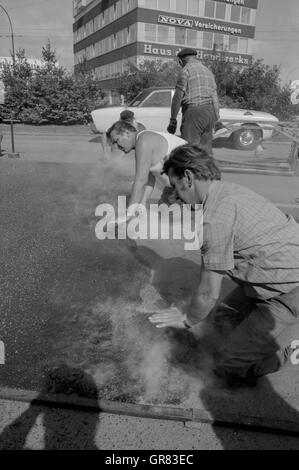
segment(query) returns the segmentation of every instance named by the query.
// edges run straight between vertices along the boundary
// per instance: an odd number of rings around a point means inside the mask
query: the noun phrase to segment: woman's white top
[[[170,186],[169,180],[167,175],[161,175],[162,170],[165,162],[168,158],[173,149],[174,149],[187,143],[185,140],[175,135],[170,134],[166,132],[149,131],[162,136],[167,141],[168,147],[165,157],[150,168],[150,171],[156,179],[156,183],[163,187],[166,186]],[[149,132],[146,130],[139,133],[136,140],[145,132]]]

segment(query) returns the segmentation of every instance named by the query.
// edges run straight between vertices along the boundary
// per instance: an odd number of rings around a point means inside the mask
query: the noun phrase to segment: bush
[[[15,118],[24,123],[40,125],[45,123],[52,124],[83,124],[91,120],[90,112],[95,108],[108,105],[100,83],[87,69],[84,63],[79,69],[76,75],[68,72],[62,67],[57,64],[56,55],[49,43],[42,50],[42,58],[43,64],[39,66],[33,66],[28,63],[24,49],[17,50],[15,68],[9,63],[4,64],[0,77],[4,82],[6,89],[6,103],[0,107],[0,118],[4,119]],[[271,113],[283,120],[288,120],[299,113],[299,106],[292,105],[290,100],[291,92],[289,86],[281,86],[280,79],[280,70],[278,66],[268,66],[261,60],[254,61],[248,66],[243,67],[237,66],[223,60],[211,60],[205,62],[215,75],[221,107],[236,107],[259,110]],[[118,92],[125,96],[126,101],[130,102],[141,90],[153,86],[175,86],[180,67],[175,60],[164,62],[160,60],[146,60],[138,67],[128,61],[127,70],[118,77]]]
[[[156,86],[175,86],[177,74],[180,68],[176,61],[171,61],[164,63],[161,61],[154,61],[146,60],[138,67],[130,62],[127,63],[127,70],[119,76],[118,81],[119,85],[117,89],[120,94],[125,96],[126,102],[129,102],[136,97],[139,92],[146,88]]]
[[[209,67],[214,74],[218,90],[219,100],[222,107],[227,107],[259,110],[273,114],[282,120],[288,120],[298,113],[298,106],[292,105],[290,100],[291,92],[289,86],[282,86],[280,82],[280,69],[277,65],[271,66],[264,64],[262,60],[255,60],[250,65],[241,67],[230,63],[223,59],[218,61],[212,60],[205,60],[205,65]],[[160,61],[147,61],[138,67],[130,63],[127,64],[127,69],[118,79],[119,86],[118,91],[125,96],[127,102],[131,101],[137,94],[145,88],[152,86],[169,86],[174,87],[180,68],[176,61],[171,61],[164,63]]]
[[[23,123],[40,125],[41,124],[80,124],[87,123],[90,118],[90,112],[96,107],[96,103],[103,99],[104,93],[100,86],[99,81],[90,73],[85,70],[76,75],[68,72],[57,64],[55,52],[51,50],[49,42],[42,50],[43,66],[32,66],[28,64],[24,50],[17,51],[15,69],[8,63],[4,65],[1,77],[5,84],[6,90],[6,102],[2,107],[0,116],[5,119],[13,117]]]

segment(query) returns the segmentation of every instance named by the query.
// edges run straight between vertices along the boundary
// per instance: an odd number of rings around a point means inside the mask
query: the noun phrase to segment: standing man
[[[214,161],[205,151],[193,145],[185,145],[174,150],[164,165],[164,170],[178,195],[184,202],[192,205],[203,204],[203,246],[201,252],[202,264],[199,285],[184,313],[173,308],[155,314],[149,320],[159,328],[164,328],[170,326],[180,328],[188,327],[196,334],[196,328],[203,326],[203,322],[212,311],[211,320],[223,332],[228,320],[231,325],[231,331],[224,335],[223,342],[219,347],[216,368],[217,375],[227,378],[232,385],[253,383],[257,378],[279,370],[293,356],[294,342],[299,340],[299,226],[291,216],[287,216],[269,201],[245,187],[221,181],[221,174]],[[237,285],[235,289],[222,303],[218,304],[223,275],[229,276]]]
[[[167,131],[172,134],[175,134],[177,126],[177,114],[182,107],[182,118],[181,135],[183,139],[193,144],[199,144],[207,150],[208,154],[212,155],[212,142],[213,130],[216,122],[219,118],[219,104],[216,85],[214,76],[210,70],[197,59],[197,51],[190,48],[186,48],[177,53],[182,70],[179,75],[171,107],[171,118]]]

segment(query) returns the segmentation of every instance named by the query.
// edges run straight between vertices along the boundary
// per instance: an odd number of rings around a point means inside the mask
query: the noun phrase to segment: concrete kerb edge
[[[0,388],[0,399],[7,401],[28,403],[34,406],[40,406],[77,411],[102,413],[141,418],[182,422],[191,427],[199,423],[207,424],[217,427],[223,427],[262,433],[294,436],[299,437],[299,423],[281,420],[277,420],[261,417],[244,416],[240,414],[218,413],[215,417],[205,410],[193,408],[182,408],[171,406],[152,405],[142,404],[133,404],[114,401],[92,399],[63,395],[48,394],[42,395],[37,392],[27,390]]]

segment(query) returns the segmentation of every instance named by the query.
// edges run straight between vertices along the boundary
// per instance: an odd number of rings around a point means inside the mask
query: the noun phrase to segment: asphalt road
[[[117,240],[100,244],[94,235],[95,219],[94,210],[100,202],[115,202],[117,194],[125,194],[129,191],[134,169],[132,157],[117,157],[112,165],[104,161],[98,138],[87,134],[50,134],[34,135],[23,133],[16,136],[16,149],[21,155],[20,159],[0,158],[0,219],[2,238],[0,257],[1,271],[1,339],[6,344],[6,366],[0,366],[0,384],[10,387],[43,390],[46,384],[53,386],[53,368],[64,366],[59,372],[59,391],[68,392],[65,376],[72,376],[74,369],[90,372],[102,397],[124,401],[147,400],[176,405],[199,399],[198,392],[200,387],[202,403],[213,413],[216,405],[225,408],[233,398],[235,408],[273,416],[273,403],[276,403],[276,415],[297,421],[296,377],[282,376],[274,385],[266,382],[257,395],[225,396],[211,397],[207,390],[205,379],[199,383],[197,379],[206,369],[206,357],[184,338],[159,333],[137,312],[140,307],[152,308],[162,300],[170,302],[179,296],[187,298],[197,277],[199,266],[186,259],[166,261],[149,247],[135,247]],[[285,204],[293,198],[298,190],[298,181],[295,177],[279,176],[225,174],[225,178],[245,183]],[[218,157],[237,157],[238,153],[229,149],[216,149]],[[276,145],[265,152],[281,154],[281,147]],[[3,148],[9,147],[9,135],[4,136]],[[286,379],[290,386],[287,396],[283,394]],[[172,358],[172,369],[169,365],[169,353]],[[192,382],[187,382],[191,372]]]
[[[15,133],[15,148],[20,154],[22,161],[58,163],[81,163],[98,164],[103,158],[103,150],[100,137],[90,132],[87,126],[64,127],[50,126],[33,128],[25,126],[17,126]],[[227,172],[223,174],[223,179],[248,186],[281,207],[283,211],[293,214],[295,218],[299,221],[299,205],[297,201],[299,197],[299,169],[297,177],[285,175],[271,175],[259,174],[245,170],[237,173]],[[239,162],[253,164],[259,160],[254,151],[245,152],[231,149],[227,141],[214,141],[214,153],[216,159],[233,164]],[[260,158],[276,161],[283,159],[287,160],[291,149],[291,142],[281,141],[265,142],[264,150]],[[117,160],[115,164],[121,166],[122,170],[134,177],[134,164],[132,155]],[[6,127],[2,144],[2,148],[11,151],[9,128]]]

